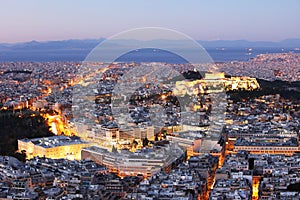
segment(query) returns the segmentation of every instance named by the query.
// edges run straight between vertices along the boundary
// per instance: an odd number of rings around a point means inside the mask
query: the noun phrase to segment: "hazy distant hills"
[[[99,39],[91,39],[77,40],[77,39],[57,41],[51,41],[43,42],[35,41],[20,43],[9,44],[5,43],[0,43],[0,61],[80,61],[84,60],[88,53],[102,41],[105,39],[101,38]],[[260,53],[276,53],[284,51],[294,51],[295,48],[300,48],[300,39],[287,39],[279,42],[261,41],[233,40],[197,41],[208,51],[215,61],[242,60],[246,60],[251,57],[247,55],[247,49],[252,47],[252,57]],[[149,42],[158,43],[169,43],[169,41],[159,40]]]
[[[0,44],[0,50],[6,51],[10,51],[17,50],[15,51],[28,50],[77,50],[91,49],[93,48],[102,41],[105,39],[89,39],[87,40],[72,40],[52,41],[43,42],[33,41],[22,43],[8,44],[2,43],[4,44]]]
[[[105,39],[102,38],[100,39],[85,39],[81,40],[77,39],[66,40],[56,41],[51,41],[43,42],[33,41],[21,43],[0,43],[0,50],[39,50],[37,49],[44,50],[63,49],[67,50],[78,49],[89,49],[89,50],[93,48]],[[289,47],[300,48],[300,39],[287,39],[279,42],[263,41],[258,41],[236,40],[220,40],[208,41],[198,40],[199,44],[206,48],[222,48],[239,47],[237,48],[244,47],[248,48],[259,47],[274,47],[285,48]],[[162,40],[158,42],[163,42]],[[155,42],[157,41],[152,41]]]
[[[52,41],[42,42],[34,41],[22,43],[8,44],[4,43],[0,44],[0,62],[11,61],[80,61],[84,60],[87,55],[96,45],[100,43],[104,39],[89,39],[87,40],[74,40]]]

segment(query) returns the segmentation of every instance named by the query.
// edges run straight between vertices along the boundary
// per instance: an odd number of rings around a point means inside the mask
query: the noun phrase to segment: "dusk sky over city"
[[[290,0],[286,1],[274,0],[258,1],[260,0],[244,1],[231,0],[227,1],[216,0],[210,1],[174,1],[170,0],[160,1],[156,0],[152,1],[139,0],[121,1],[114,0],[110,1],[73,1],[69,0],[63,1],[37,1],[33,0],[23,1],[14,1],[2,1],[0,9],[1,25],[0,43],[7,43],[22,42],[34,40],[42,41],[53,40],[78,39],[109,37],[114,34],[129,29],[141,27],[163,27],[177,30],[199,40],[236,40],[243,39],[255,41],[259,40],[278,41],[290,38],[300,38],[299,14],[300,6],[300,1],[296,0]]]

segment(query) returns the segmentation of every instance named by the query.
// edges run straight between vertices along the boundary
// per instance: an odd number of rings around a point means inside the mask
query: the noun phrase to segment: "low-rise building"
[[[106,149],[94,146],[89,147],[83,149],[81,154],[83,159],[90,159],[100,164],[105,166],[110,169],[110,171],[118,174],[121,176],[132,176],[141,174],[145,177],[149,177],[154,174],[162,170],[169,171],[175,165],[181,161],[185,158],[185,151],[175,143],[170,144],[166,144],[163,148],[163,146],[151,149],[143,149],[134,153],[124,150],[119,151],[121,152],[111,152]]]
[[[25,151],[27,159],[30,159],[37,156],[41,157],[54,158],[58,158],[75,159],[80,160],[81,158],[81,148],[89,146],[89,143],[81,140],[81,139],[77,137],[57,136],[52,136],[54,137],[49,137],[29,139],[24,139],[18,140],[18,151],[20,152]]]

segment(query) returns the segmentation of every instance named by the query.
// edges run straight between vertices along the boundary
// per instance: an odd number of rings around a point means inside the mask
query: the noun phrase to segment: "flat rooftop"
[[[63,146],[79,144],[86,144],[89,142],[86,142],[77,137],[58,136],[51,136],[53,137],[48,137],[29,139],[21,139],[20,141],[28,143],[30,142],[34,144],[35,145],[40,146],[46,148],[51,148],[59,146]]]

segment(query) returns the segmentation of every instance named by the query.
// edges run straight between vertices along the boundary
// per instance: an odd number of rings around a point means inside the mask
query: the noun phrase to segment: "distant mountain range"
[[[34,41],[27,42],[21,43],[0,43],[0,50],[5,51],[5,50],[9,51],[36,50],[65,50],[82,50],[87,49],[91,50],[93,48],[102,41],[105,39],[91,39],[79,40],[71,39],[71,40],[51,41],[42,42]]]
[[[82,40],[76,39],[57,41],[49,41],[43,42],[35,41],[20,43],[0,43],[0,61],[83,61],[89,52],[101,42],[104,38],[98,39],[84,39]],[[300,39],[287,39],[279,42],[261,41],[233,40],[226,40],[204,41],[199,40],[198,42],[208,51],[215,60],[220,61],[225,61],[233,59],[240,60],[244,60],[249,57],[240,56],[245,54],[245,49],[251,48],[255,49],[259,49],[256,54],[269,52],[274,53],[281,52],[283,48],[287,51],[292,51],[296,48],[300,48]],[[235,53],[228,56],[228,60],[223,56],[224,52],[217,52],[220,50],[227,50]],[[241,52],[242,54],[235,57],[237,52]],[[153,42],[165,42],[162,40],[157,40]]]
[[[19,43],[0,43],[0,50],[27,50],[31,49],[40,50],[59,50],[63,49],[68,50],[78,50],[89,49],[89,50],[93,48],[105,39],[101,38],[99,39],[75,39],[55,41],[51,41],[41,42],[33,40],[34,41]],[[235,47],[239,48],[243,47],[247,48],[260,47],[276,47],[285,48],[289,47],[300,48],[300,39],[288,39],[277,42],[267,41],[259,41],[237,40],[215,40],[211,41],[197,40],[203,47],[208,48],[230,48]]]

